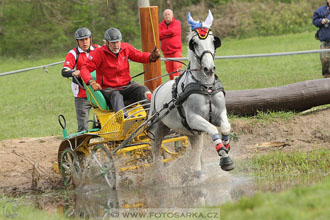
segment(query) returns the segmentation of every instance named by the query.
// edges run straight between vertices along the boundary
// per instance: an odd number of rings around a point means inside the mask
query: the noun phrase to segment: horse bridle
[[[197,60],[200,65],[204,55],[208,53],[210,53],[212,56],[214,61],[216,50],[217,48],[221,46],[221,41],[219,37],[214,36],[214,52],[212,52],[209,50],[204,50],[200,56],[197,55],[195,51],[193,38],[200,35],[196,34],[194,35],[193,35],[189,42],[189,49],[193,51],[193,53]],[[208,35],[214,35],[209,33]],[[207,38],[202,39],[203,40]],[[201,39],[200,36],[199,38]]]

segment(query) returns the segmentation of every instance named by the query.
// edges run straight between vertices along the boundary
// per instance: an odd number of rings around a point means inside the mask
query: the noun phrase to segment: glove
[[[151,53],[149,58],[151,62],[153,62],[157,61],[160,57],[160,53],[157,47],[155,47],[153,51]]]
[[[93,89],[94,91],[98,90],[102,90],[102,89],[101,85],[97,83],[97,82],[93,80],[93,82],[92,80],[89,84]]]

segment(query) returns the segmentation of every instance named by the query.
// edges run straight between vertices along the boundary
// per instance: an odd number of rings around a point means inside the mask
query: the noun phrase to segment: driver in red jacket
[[[116,28],[110,28],[104,33],[105,40],[105,44],[101,47],[94,50],[90,55],[82,67],[80,72],[82,78],[87,85],[91,85],[94,90],[101,90],[108,104],[112,107],[115,112],[117,112],[125,107],[124,102],[132,103],[146,99],[151,99],[151,93],[146,87],[131,80],[128,58],[129,60],[141,63],[156,62],[160,57],[160,51],[156,48],[151,53],[147,52],[141,52],[128,43],[121,42],[122,38],[121,32]],[[96,81],[94,81],[90,73],[96,69]],[[124,111],[125,117],[127,116]]]
[[[180,21],[176,20],[175,19],[173,15],[173,11],[169,9],[166,9],[163,13],[164,20],[159,24],[159,35],[161,42],[161,49],[163,53],[165,58],[167,58],[182,57],[182,53],[181,30],[181,25]],[[170,61],[165,61],[166,69],[168,73],[171,73],[177,71],[179,71],[170,75],[169,76],[171,80],[175,78],[174,77],[179,75],[182,65],[180,62]]]

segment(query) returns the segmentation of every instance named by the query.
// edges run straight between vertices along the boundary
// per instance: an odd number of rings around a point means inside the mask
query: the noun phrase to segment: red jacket
[[[173,19],[171,23],[167,26],[164,19],[160,24],[159,27],[159,34],[161,42],[161,49],[163,52],[163,54],[170,54],[174,53],[178,51],[182,51],[181,32],[181,25],[180,21],[174,19],[174,16]]]
[[[114,87],[118,87],[123,86],[128,84],[131,80],[128,58],[129,59],[136,62],[143,63],[148,63],[150,54],[149,52],[142,52],[138,50],[131,45],[127,43],[121,42],[121,48],[117,56],[109,50],[107,45],[103,45],[103,46],[94,50],[90,55],[87,60],[84,64],[81,69],[81,76],[86,83],[92,79],[90,72],[96,70],[96,82],[100,84],[103,88]]]
[[[65,61],[63,67],[64,68],[69,70],[73,70],[75,68],[76,70],[80,70],[83,64],[87,59],[87,56],[90,54],[86,52],[84,52],[78,45],[78,47],[73,49],[69,51],[65,59]],[[86,94],[85,90],[84,90],[77,85],[79,84],[73,83],[76,85],[72,85],[72,89],[75,97],[86,98]],[[93,51],[94,49],[99,47],[98,45],[94,44],[93,43],[90,47],[90,51]],[[79,52],[79,56],[76,64],[77,52],[77,48],[78,48]]]

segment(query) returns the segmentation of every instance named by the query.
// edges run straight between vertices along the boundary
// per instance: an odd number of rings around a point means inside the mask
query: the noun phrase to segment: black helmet
[[[91,33],[89,29],[87,28],[83,28],[85,27],[81,28],[80,28],[76,30],[75,34],[75,38],[78,40],[87,38],[91,37],[92,34]]]
[[[107,30],[106,31],[104,35],[105,39],[106,40],[110,42],[115,42],[120,41],[122,40],[122,36],[120,31],[116,28],[110,28]]]

